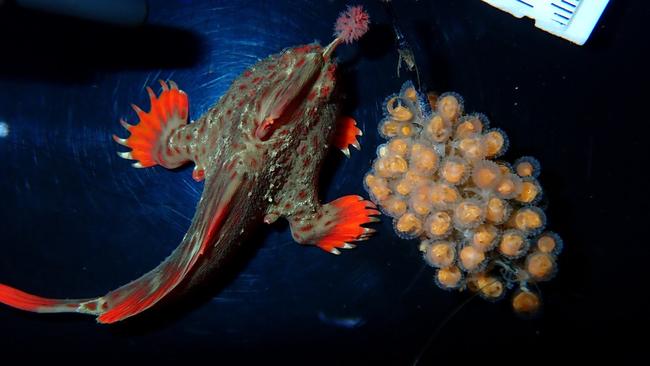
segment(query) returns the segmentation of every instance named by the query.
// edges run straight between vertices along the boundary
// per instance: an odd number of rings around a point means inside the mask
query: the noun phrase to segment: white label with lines
[[[511,14],[519,18],[526,16],[535,19],[535,23],[536,27],[580,45],[584,44],[591,33],[609,1],[610,0],[481,0],[487,3]]]

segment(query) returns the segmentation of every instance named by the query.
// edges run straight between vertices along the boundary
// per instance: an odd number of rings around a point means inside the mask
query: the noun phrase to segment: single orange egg
[[[440,115],[436,114],[429,120],[429,122],[426,126],[426,132],[428,137],[432,140],[436,142],[441,143],[447,141],[451,134],[452,127],[450,121],[443,119]]]
[[[436,170],[438,163],[438,156],[434,149],[420,143],[416,143],[412,145],[411,154],[411,159],[410,161],[412,169],[418,174],[427,175],[427,176],[433,174]]]
[[[480,134],[483,128],[483,124],[479,118],[480,117],[475,115],[473,116],[464,117],[464,120],[461,121],[456,128],[455,137],[458,138],[464,138],[469,137],[476,134]]]
[[[481,251],[472,246],[466,246],[461,249],[459,257],[460,257],[460,263],[467,271],[472,272],[478,269],[481,265],[485,259],[485,254]]]
[[[439,286],[444,289],[453,289],[458,287],[462,279],[462,273],[460,269],[456,266],[451,266],[446,268],[442,268],[438,270],[436,278]]]
[[[523,203],[531,203],[536,200],[539,195],[541,188],[537,182],[533,178],[529,178],[524,180],[522,184],[520,193],[516,196],[516,200]]]
[[[494,188],[501,179],[501,172],[497,164],[493,162],[489,161],[482,161],[475,163],[472,172],[472,180],[477,187],[483,189],[490,189]]]
[[[395,226],[398,233],[403,235],[407,237],[418,235],[422,232],[422,223],[420,219],[414,214],[410,212],[407,212],[398,219]]]
[[[460,197],[460,193],[452,186],[444,183],[440,183],[432,185],[430,193],[432,195],[430,196],[432,204],[436,207],[441,208],[446,208],[453,205],[458,201]]]
[[[449,157],[444,160],[441,167],[439,175],[447,182],[453,185],[457,185],[463,183],[467,175],[468,171],[468,165],[462,158],[456,157]]]
[[[364,181],[369,190],[371,194],[378,202],[382,202],[388,198],[392,192],[388,187],[386,180],[371,174],[367,174]]]
[[[507,140],[504,133],[499,130],[493,130],[487,133],[483,136],[485,142],[486,148],[486,155],[490,157],[498,156],[504,153]]]
[[[473,161],[483,159],[486,155],[486,150],[485,145],[482,139],[478,136],[472,136],[463,138],[458,141],[458,149],[463,156],[468,160]]]
[[[517,257],[524,253],[526,249],[526,242],[525,238],[522,233],[515,230],[507,230],[503,235],[499,244],[499,252],[508,257]]]
[[[514,296],[512,300],[512,304],[513,310],[517,313],[521,315],[531,315],[535,314],[539,310],[541,303],[539,296],[529,291],[525,290],[519,290]]]
[[[516,160],[514,164],[516,173],[521,177],[531,177],[536,178],[539,174],[540,170],[540,166],[539,162],[535,158],[527,156],[528,157],[523,157]]]
[[[537,240],[536,244],[537,248],[540,252],[552,254],[557,254],[561,251],[562,247],[562,241],[560,237],[556,233],[552,232],[546,232],[540,236]]]
[[[503,283],[494,276],[479,276],[476,283],[478,287],[478,291],[480,292],[481,296],[489,300],[494,301],[500,299],[505,292],[505,287]]]
[[[549,279],[553,275],[555,267],[555,262],[553,258],[550,254],[540,252],[536,252],[528,256],[526,260],[526,269],[533,279],[537,281],[541,281]]]
[[[513,227],[524,232],[535,231],[542,229],[545,224],[545,216],[542,210],[537,207],[525,207],[516,211],[511,217],[509,221],[509,226]]]
[[[499,183],[496,185],[495,190],[496,194],[501,198],[510,199],[516,196],[521,192],[522,186],[522,182],[520,178],[514,174],[505,173]]]
[[[494,245],[499,232],[495,226],[488,224],[483,224],[475,229],[472,235],[471,241],[471,245],[483,252],[490,250]]]
[[[421,186],[414,190],[411,194],[409,202],[411,208],[417,215],[424,216],[428,215],[431,210],[432,206],[430,199],[430,187],[426,186]]]
[[[444,94],[437,100],[437,112],[441,115],[443,119],[454,121],[459,117],[462,111],[462,106],[461,102],[458,97],[452,94]]]
[[[467,199],[459,203],[454,210],[454,222],[458,228],[469,228],[476,227],[481,224],[484,218],[485,211],[479,201],[471,199]]]
[[[382,135],[389,138],[397,136],[399,132],[399,129],[401,125],[399,122],[389,119],[387,119],[381,123],[379,130]]]
[[[414,87],[409,87],[404,91],[404,95],[405,97],[406,98],[412,102],[417,102],[418,97],[417,96],[417,92]]]
[[[444,268],[448,267],[454,263],[456,255],[453,243],[446,241],[435,241],[431,245],[425,253],[425,258],[428,263],[433,266],[437,268]]]
[[[406,157],[409,151],[410,144],[408,139],[400,138],[393,138],[388,144],[388,150],[389,152],[402,157]]]
[[[450,233],[452,226],[452,218],[447,212],[443,211],[438,211],[431,214],[428,219],[426,225],[427,231],[431,236],[433,238],[442,237],[447,235]]]
[[[507,220],[510,213],[510,207],[506,201],[497,197],[493,197],[488,200],[488,203],[486,209],[486,220],[494,224],[500,224]]]
[[[404,199],[392,196],[394,197],[387,198],[383,203],[382,201],[382,206],[384,210],[389,216],[396,217],[400,217],[406,212],[407,208],[407,203]]]

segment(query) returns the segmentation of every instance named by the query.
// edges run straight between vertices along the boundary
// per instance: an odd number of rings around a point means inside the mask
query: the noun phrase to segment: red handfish
[[[324,48],[317,43],[290,48],[260,61],[241,74],[217,103],[195,122],[188,124],[188,96],[173,82],[161,82],[162,91],[158,96],[148,87],[151,108],[148,113],[133,105],[140,122],[134,126],[121,121],[131,135],[125,139],[113,136],[116,142],[132,150],[118,154],[123,158],[135,160],[134,166],[141,168],[157,165],[172,169],[191,161],[195,164],[193,178],[206,183],[190,227],[177,249],[160,265],[136,280],[97,298],[81,299],[46,299],[0,284],[0,302],[19,309],[42,313],[75,312],[96,315],[99,323],[113,323],[143,312],[171,294],[179,294],[199,283],[225,260],[261,222],[269,224],[282,217],[289,220],[293,238],[300,244],[310,244],[334,254],[355,247],[351,242],[366,239],[374,230],[360,226],[375,220],[379,213],[373,203],[355,195],[345,196],[323,205],[319,203],[317,196],[318,170],[329,146],[334,145],[349,155],[349,145],[359,148],[357,138],[361,133],[352,117],[338,117],[336,102],[332,99],[336,85],[336,64],[331,56],[338,45],[358,39],[368,29],[368,17],[361,7],[349,7],[336,22],[337,38]]]

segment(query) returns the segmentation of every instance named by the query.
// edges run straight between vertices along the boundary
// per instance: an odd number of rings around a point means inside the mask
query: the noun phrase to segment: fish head
[[[291,48],[285,50],[275,57],[275,61],[265,67],[271,72],[267,83],[258,93],[259,97],[257,104],[253,135],[254,139],[263,142],[279,142],[284,139],[295,137],[308,130],[319,110],[322,105],[328,103],[335,85],[335,65],[329,56],[327,49],[317,44],[310,44]]]

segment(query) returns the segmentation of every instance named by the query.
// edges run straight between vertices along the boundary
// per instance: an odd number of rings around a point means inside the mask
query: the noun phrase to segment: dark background
[[[529,19],[520,20],[478,1],[403,1],[393,1],[399,24],[414,49],[424,90],[456,91],[465,97],[467,110],[483,112],[510,136],[509,161],[526,154],[540,159],[549,226],[565,239],[558,277],[541,286],[545,307],[540,317],[525,321],[513,315],[507,299],[495,304],[438,289],[414,242],[397,239],[387,218],[378,225],[379,234],[356,249],[337,257],[293,244],[286,224],[263,229],[218,283],[198,295],[113,327],[97,325],[91,317],[76,315],[37,315],[0,307],[0,351],[7,356],[100,360],[144,358],[156,363],[208,356],[213,362],[260,363],[278,361],[308,364],[431,363],[449,360],[523,361],[570,352],[575,357],[614,352],[621,356],[636,352],[647,319],[648,247],[648,82],[647,68],[649,3],[637,1],[612,0],[587,45],[580,47],[536,29]],[[331,40],[332,25],[345,1],[213,1],[174,0],[150,2],[147,24],[136,28],[119,28],[8,7],[0,8],[0,118],[11,130],[0,142],[0,282],[53,298],[98,296],[141,275],[162,261],[182,239],[203,186],[191,180],[191,166],[172,173],[160,167],[138,170],[116,156],[111,133],[120,133],[119,116],[135,122],[129,103],[147,106],[144,88],[160,79],[173,79],[190,95],[191,117],[196,120],[228,87],[231,80],[258,59],[294,44]],[[345,111],[355,116],[364,132],[361,152],[353,151],[349,160],[333,155],[324,176],[323,200],[363,191],[361,181],[381,141],[375,127],[381,118],[380,103],[413,75],[396,76],[397,55],[391,21],[378,1],[362,1],[372,18],[371,32],[356,46],[340,48]]]

